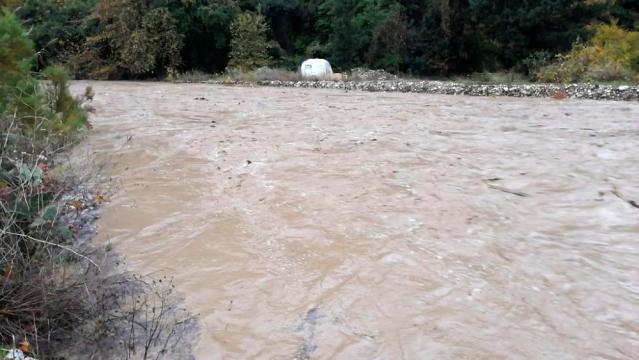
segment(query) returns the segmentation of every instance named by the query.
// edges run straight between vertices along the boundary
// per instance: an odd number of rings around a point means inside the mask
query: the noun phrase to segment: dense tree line
[[[588,40],[593,34],[591,24],[615,22],[626,30],[639,29],[639,0],[300,0],[0,0],[13,8],[29,28],[39,53],[38,65],[42,67],[55,62],[65,63],[80,77],[109,78],[135,78],[160,76],[170,68],[181,71],[196,70],[213,73],[222,72],[227,68],[232,40],[231,27],[241,14],[261,14],[267,23],[266,53],[259,56],[271,60],[271,65],[293,69],[306,57],[326,57],[339,71],[361,66],[419,75],[445,75],[487,71],[513,70],[525,73],[558,54],[567,52],[575,42]],[[250,18],[244,17],[244,23],[251,24]]]

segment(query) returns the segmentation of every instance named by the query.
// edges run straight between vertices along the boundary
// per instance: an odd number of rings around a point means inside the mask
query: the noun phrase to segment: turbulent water
[[[100,160],[110,164],[106,172],[118,186],[100,221],[100,241],[109,242],[128,259],[130,269],[144,274],[163,273],[174,277],[185,306],[199,317],[202,329],[195,350],[198,359],[447,359],[637,359],[639,353],[639,103],[448,96],[299,89],[229,87],[156,83],[95,83],[97,112],[92,120],[94,128],[86,143]],[[86,83],[74,84],[78,93]]]

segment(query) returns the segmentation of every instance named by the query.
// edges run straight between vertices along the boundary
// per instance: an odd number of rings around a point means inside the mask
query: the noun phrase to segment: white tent
[[[301,73],[304,78],[323,78],[332,75],[333,73],[330,63],[326,60],[322,59],[308,59],[302,63],[301,68]]]

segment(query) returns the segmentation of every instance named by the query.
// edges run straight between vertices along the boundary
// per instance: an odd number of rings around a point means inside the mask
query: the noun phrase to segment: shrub
[[[49,109],[52,111],[51,122],[51,128],[56,131],[66,133],[79,129],[87,125],[87,115],[81,107],[81,100],[74,97],[69,93],[68,86],[69,76],[63,67],[54,65],[47,68],[43,71],[44,78],[49,81],[48,85],[45,92]]]
[[[526,58],[522,60],[517,68],[521,72],[530,75],[535,73],[542,68],[549,65],[552,59],[552,55],[546,51],[538,51],[531,54]]]
[[[625,30],[614,24],[610,25],[599,25],[595,27],[595,33],[592,39],[586,44],[576,43],[568,54],[559,56],[556,62],[540,69],[533,74],[536,80],[548,82],[562,82],[620,81],[639,82],[639,32]]]

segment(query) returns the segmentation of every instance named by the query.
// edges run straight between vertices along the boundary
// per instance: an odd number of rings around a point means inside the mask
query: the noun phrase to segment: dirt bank
[[[192,84],[91,82],[97,92],[93,134],[87,140],[97,157],[113,164],[107,173],[122,185],[99,222],[102,240],[126,255],[133,271],[144,273],[163,272],[173,276],[189,310],[198,313],[203,328],[197,354],[200,359],[281,358],[396,359],[433,358],[512,359],[551,358],[574,359],[597,358],[630,359],[639,352],[639,243],[639,210],[632,204],[639,200],[638,103],[574,100],[498,98],[261,87],[255,88]]]

